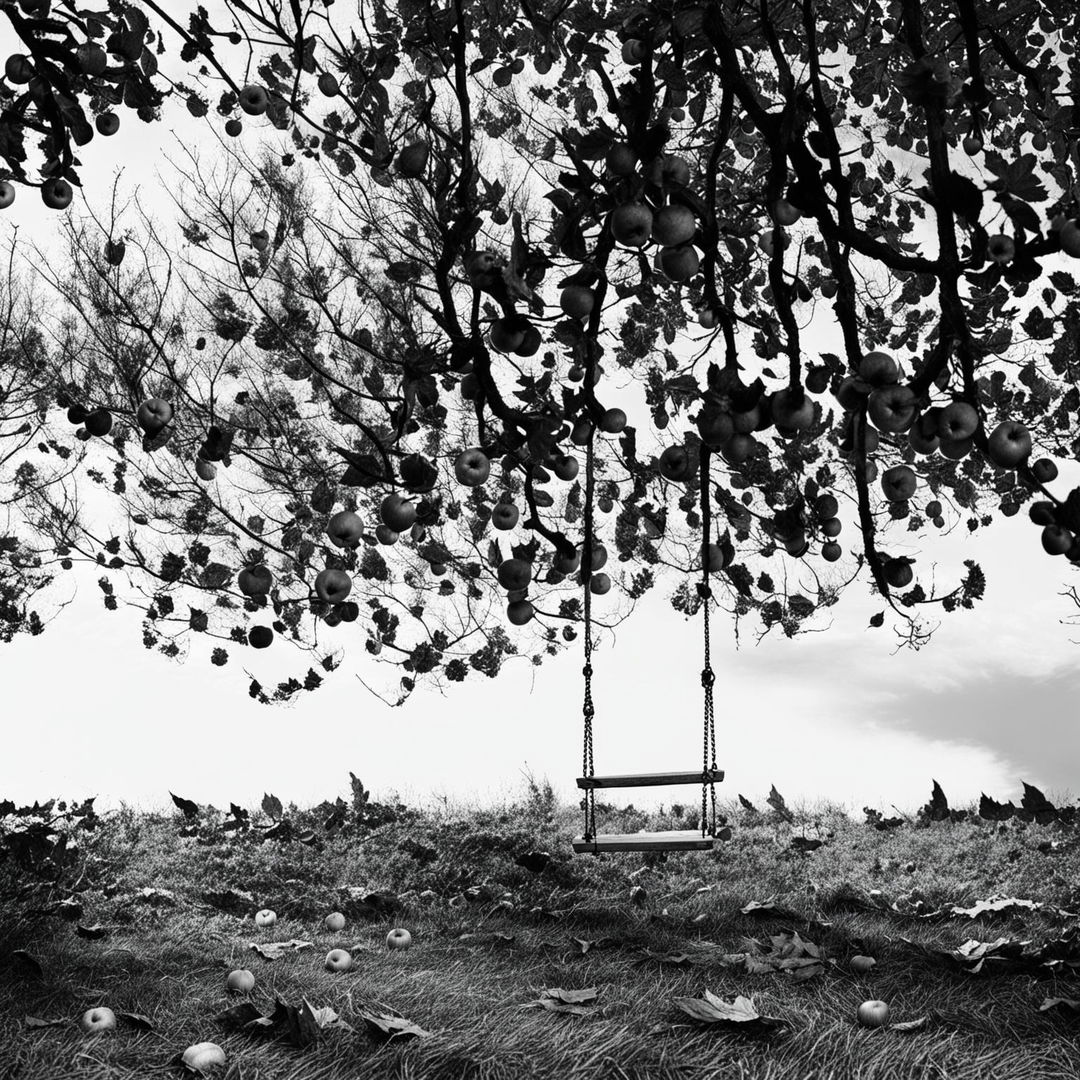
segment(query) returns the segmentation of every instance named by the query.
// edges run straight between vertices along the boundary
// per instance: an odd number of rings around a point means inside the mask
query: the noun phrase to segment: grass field
[[[793,808],[792,816],[722,804],[734,834],[709,854],[574,856],[568,838],[580,829],[578,810],[557,806],[549,791],[532,785],[519,804],[481,811],[404,812],[372,828],[313,842],[254,839],[261,815],[252,814],[252,829],[229,838],[178,836],[181,815],[115,811],[82,839],[76,891],[30,887],[10,871],[0,882],[0,1078],[140,1078],[183,1074],[173,1056],[193,1042],[214,1041],[228,1054],[223,1074],[235,1080],[403,1078],[662,1078],[1039,1080],[1080,1076],[1080,1002],[1039,1009],[1049,999],[1080,999],[1080,894],[1075,825],[965,819],[874,829],[827,805]],[[707,992],[728,1003],[741,996],[774,1022],[697,1020],[675,1002]],[[693,811],[645,815],[630,811],[607,818],[607,831],[694,826]],[[860,1027],[855,1009],[866,998],[888,1002],[891,1022],[918,1022],[907,1030]],[[75,1021],[98,1004],[121,1014],[116,1031],[86,1037]],[[237,1030],[218,1018],[245,1002],[253,1006],[239,1020],[278,1012],[278,1023]],[[384,1037],[368,1018],[381,1014],[409,1020],[426,1034]],[[250,994],[226,994],[226,973],[249,967],[257,981]],[[347,974],[326,971],[322,960],[333,946],[349,949],[355,964]],[[311,943],[272,961],[250,945],[293,940]],[[340,1018],[322,1029],[298,1017],[305,1001]],[[412,948],[389,952],[385,934],[396,925],[412,931]],[[349,916],[345,930],[331,934],[321,923],[331,909]],[[975,905],[994,896],[1036,902],[982,911]],[[253,912],[265,906],[278,912],[274,928],[256,929]],[[542,870],[514,861],[529,850],[551,853]],[[848,961],[858,953],[877,959],[869,974],[853,974]],[[73,895],[82,912],[51,906]]]

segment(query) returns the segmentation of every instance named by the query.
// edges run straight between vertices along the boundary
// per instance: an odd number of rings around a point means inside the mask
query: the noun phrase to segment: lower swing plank
[[[586,839],[582,836],[575,837],[572,842],[574,851],[578,853],[592,853],[626,851],[703,850],[712,850],[716,844],[713,836],[703,835],[698,831],[660,831],[629,834],[605,834]]]

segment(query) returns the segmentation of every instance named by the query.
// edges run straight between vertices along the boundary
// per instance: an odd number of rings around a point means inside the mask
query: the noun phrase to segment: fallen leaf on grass
[[[43,970],[39,961],[29,953],[24,950],[18,949],[11,953],[14,965],[21,974],[34,977],[39,979],[43,977]]]
[[[1039,1011],[1042,1012],[1057,1008],[1066,1009],[1076,1013],[1080,1013],[1080,1000],[1054,997],[1056,998],[1046,998],[1039,1007]]]
[[[384,1013],[375,1013],[361,1012],[360,1016],[366,1025],[369,1033],[375,1038],[388,1040],[397,1038],[414,1037],[427,1037],[432,1034],[424,1030],[411,1021],[403,1017]]]
[[[131,896],[133,900],[155,906],[173,906],[177,903],[175,895],[171,890],[149,887],[145,887]]]
[[[929,1016],[924,1016],[914,1020],[894,1023],[888,1025],[891,1030],[903,1033],[907,1033],[921,1030],[925,1028],[929,1021]]]
[[[673,998],[673,1004],[699,1023],[716,1024],[734,1024],[751,1028],[772,1027],[783,1023],[781,1019],[763,1016],[754,1007],[752,1000],[740,995],[731,1003],[725,1002],[706,989],[703,998]]]
[[[296,952],[308,948],[314,948],[313,943],[297,939],[292,939],[282,942],[272,942],[263,944],[257,943],[250,943],[249,948],[268,960],[276,960],[291,952]]]
[[[598,990],[594,987],[577,990],[568,990],[560,988],[543,989],[542,997],[559,1001],[568,1004],[580,1004],[597,1000]]]
[[[1031,911],[1041,910],[1045,906],[1041,903],[1026,899],[992,897],[987,900],[978,901],[970,908],[963,908],[955,904],[948,910],[955,915],[964,915],[974,918],[984,915],[1013,913],[1018,910]]]
[[[511,943],[515,941],[515,934],[497,931],[495,932],[472,932],[459,935],[457,940],[462,941],[469,941],[476,944],[488,944]]]
[[[118,1019],[124,1021],[140,1030],[154,1030],[154,1022],[148,1017],[143,1014],[117,1011],[116,1015]]]
[[[800,921],[801,916],[790,909],[777,904],[771,898],[763,902],[751,901],[741,909],[741,914],[759,917],[770,917]]]
[[[546,1011],[559,1014],[583,1016],[592,1015],[594,1011],[586,1006],[566,1003],[549,998],[541,998],[534,1002],[525,1004],[521,1008],[542,1008]]]
[[[43,1019],[28,1015],[24,1017],[24,1021],[27,1028],[36,1029],[59,1027],[68,1025],[70,1021],[66,1019]]]
[[[228,1009],[214,1018],[216,1021],[231,1030],[240,1030],[255,1022],[265,1019],[260,1011],[251,1002],[244,1002]]]
[[[109,932],[107,928],[99,924],[92,926],[84,926],[79,922],[75,928],[76,934],[80,937],[90,940],[99,940],[105,938]]]
[[[595,940],[575,938],[572,938],[580,950],[581,955],[585,955],[592,949],[600,950],[619,947],[622,943],[621,939],[610,937],[603,937]]]

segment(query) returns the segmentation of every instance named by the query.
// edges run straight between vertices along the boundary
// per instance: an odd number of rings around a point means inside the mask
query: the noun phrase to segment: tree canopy
[[[691,616],[704,600],[694,583],[707,565],[713,597],[735,619],[792,636],[815,623],[860,576],[882,597],[880,615],[912,647],[927,641],[938,613],[973,607],[987,584],[975,560],[954,581],[935,582],[921,554],[929,534],[976,531],[1027,508],[1046,553],[1080,563],[1080,489],[1062,490],[1056,462],[1077,458],[1078,201],[1076,20],[1032,0],[754,1],[596,4],[499,0],[364,2],[228,0],[226,29],[200,8],[185,23],[156,3],[25,1],[0,5],[21,43],[0,84],[0,203],[15,208],[36,184],[47,204],[66,209],[81,166],[75,151],[135,113],[153,123],[174,98],[206,124],[206,139],[175,165],[177,241],[136,205],[66,220],[69,259],[40,272],[61,299],[50,344],[31,366],[38,424],[51,426],[35,453],[67,464],[51,472],[24,447],[15,478],[29,533],[41,540],[34,574],[98,563],[105,605],[140,604],[145,645],[179,656],[192,634],[209,635],[213,663],[284,638],[316,655],[308,670],[251,696],[276,701],[317,686],[359,632],[369,653],[400,667],[399,702],[424,678],[459,682],[475,671],[494,677],[510,655],[540,662],[576,638],[587,588],[597,621],[614,626],[654,584],[673,581],[672,605]],[[167,79],[156,57],[177,50],[189,74]],[[10,627],[28,628],[26,604],[4,615]]]

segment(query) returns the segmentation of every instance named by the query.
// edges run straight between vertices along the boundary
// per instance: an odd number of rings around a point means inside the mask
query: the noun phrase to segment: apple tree
[[[688,582],[708,565],[715,599],[734,615],[792,635],[815,622],[856,576],[866,576],[902,639],[917,647],[929,637],[931,613],[971,608],[986,587],[979,565],[936,587],[920,550],[945,550],[932,533],[981,529],[1026,507],[1047,553],[1080,562],[1080,490],[1059,491],[1057,460],[1077,457],[1075,368],[1077,219],[1075,22],[1036,3],[909,0],[615,4],[602,12],[584,4],[377,2],[359,24],[325,4],[228,4],[237,34],[257,55],[257,80],[229,81],[208,121],[227,151],[212,167],[193,154],[178,195],[188,269],[186,314],[154,321],[139,304],[157,305],[168,249],[140,263],[144,293],[123,282],[109,231],[96,284],[61,285],[70,300],[104,287],[121,335],[92,364],[83,348],[65,355],[64,401],[110,416],[108,452],[153,475],[151,506],[131,510],[120,571],[216,597],[209,606],[231,641],[268,644],[248,623],[271,609],[276,633],[310,641],[313,623],[359,622],[370,651],[405,667],[404,694],[425,674],[456,681],[535,641],[534,663],[573,637],[587,586],[599,617],[621,611],[671,571],[685,575],[671,599],[691,615],[703,598]],[[240,111],[286,133],[284,147],[255,146]],[[208,40],[169,21],[191,59],[213,53]],[[146,554],[164,529],[200,552]],[[583,535],[589,459],[596,513],[591,551]],[[206,86],[229,78],[217,56],[192,78]],[[121,340],[138,355],[134,369],[117,359]]]

